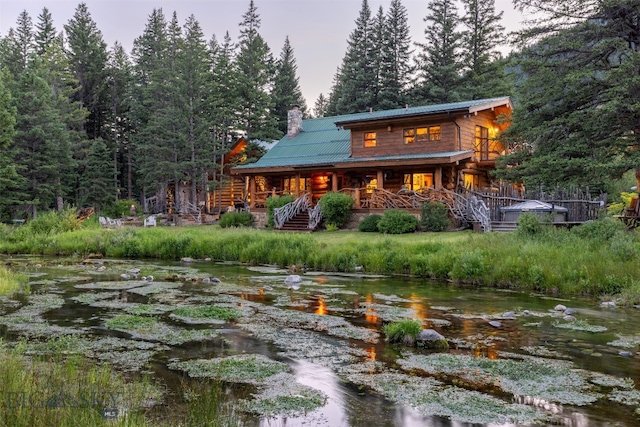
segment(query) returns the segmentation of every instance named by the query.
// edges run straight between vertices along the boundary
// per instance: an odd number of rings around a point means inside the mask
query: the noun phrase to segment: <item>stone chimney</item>
[[[296,136],[300,132],[303,130],[302,125],[302,112],[299,108],[299,105],[293,105],[292,110],[288,111],[288,130],[287,134],[288,138],[292,138]]]

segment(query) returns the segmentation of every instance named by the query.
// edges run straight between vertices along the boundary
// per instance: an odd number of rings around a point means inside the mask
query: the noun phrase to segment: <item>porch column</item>
[[[360,197],[360,188],[356,188],[354,192],[355,208],[357,209],[361,208]]]
[[[442,167],[438,166],[435,171],[434,180],[434,185],[436,190],[438,190],[442,188]]]
[[[338,190],[338,177],[337,173],[333,172],[331,177],[332,183],[332,192],[337,192]]]
[[[384,175],[382,170],[378,170],[377,173],[377,189],[382,189],[384,188],[383,179],[383,175]]]
[[[298,172],[295,177],[295,185],[294,189],[295,193],[295,196],[296,200],[299,196],[300,188],[300,180],[301,176]]]
[[[249,191],[250,209],[256,208],[255,207],[255,203],[256,185],[255,176],[250,176],[249,179]]]

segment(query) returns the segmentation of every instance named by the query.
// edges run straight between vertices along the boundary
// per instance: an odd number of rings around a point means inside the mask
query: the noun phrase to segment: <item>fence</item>
[[[489,209],[491,221],[502,221],[501,208],[509,206],[529,200],[537,200],[567,209],[566,221],[579,223],[597,219],[602,213],[606,206],[607,195],[602,193],[597,197],[593,197],[588,190],[573,188],[566,189],[558,188],[548,191],[540,189],[528,190],[523,194],[512,187],[504,185],[498,188],[475,190],[463,189],[459,191],[463,194],[471,194],[483,200]]]

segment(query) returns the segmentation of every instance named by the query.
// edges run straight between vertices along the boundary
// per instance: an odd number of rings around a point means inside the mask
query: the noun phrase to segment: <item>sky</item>
[[[293,49],[297,65],[300,87],[310,110],[320,94],[329,95],[335,73],[345,54],[349,36],[355,28],[355,23],[362,6],[362,0],[253,0],[262,23],[259,31],[269,46],[274,57],[278,59],[287,36]],[[169,21],[175,10],[181,26],[192,13],[203,30],[207,42],[214,36],[221,42],[227,30],[234,41],[239,37],[239,24],[248,9],[250,0],[83,0],[109,48],[117,41],[130,53],[134,39],[143,33],[149,16],[154,9],[161,9]],[[51,13],[56,29],[60,32],[72,17],[81,0],[0,0],[0,35],[6,36],[11,27],[15,27],[18,16],[23,10],[27,11],[35,25],[44,7]],[[429,0],[402,0],[408,12],[408,22],[413,42],[423,42],[426,25],[424,18],[428,13]],[[496,12],[504,11],[502,25],[509,31],[517,30],[524,16],[513,8],[510,0],[495,0]],[[387,12],[391,0],[369,0],[372,15],[376,14],[380,6]],[[508,41],[505,37],[502,52],[508,52]],[[459,6],[459,14],[464,10]]]

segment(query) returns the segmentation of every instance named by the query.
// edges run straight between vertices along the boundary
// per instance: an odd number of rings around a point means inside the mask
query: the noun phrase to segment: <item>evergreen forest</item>
[[[236,40],[222,27],[219,34],[204,34],[196,16],[181,17],[154,8],[129,53],[118,43],[108,47],[86,3],[79,3],[72,18],[61,28],[54,28],[52,15],[45,7],[36,18],[23,11],[7,34],[0,34],[0,221],[66,206],[93,207],[99,212],[121,201],[142,200],[177,182],[190,183],[190,193],[175,202],[198,204],[197,195],[219,183],[220,159],[240,136],[249,142],[246,154],[236,162],[253,162],[264,153],[263,143],[280,139],[286,131],[287,112],[294,103],[300,106],[306,118],[503,96],[511,96],[515,107],[510,128],[500,137],[508,149],[496,169],[496,178],[538,186],[574,185],[607,192],[611,183],[633,170],[640,181],[640,20],[640,0],[513,0],[515,7],[532,17],[517,34],[507,34],[493,0],[425,0],[424,32],[421,40],[411,40],[403,0],[389,0],[388,7],[372,11],[367,0],[362,0],[341,64],[337,64],[331,92],[319,96],[310,109],[300,89],[293,37],[279,47],[268,46],[260,32],[259,0],[249,0],[246,12],[238,18],[240,33]],[[497,48],[509,39],[512,52],[505,58]]]

